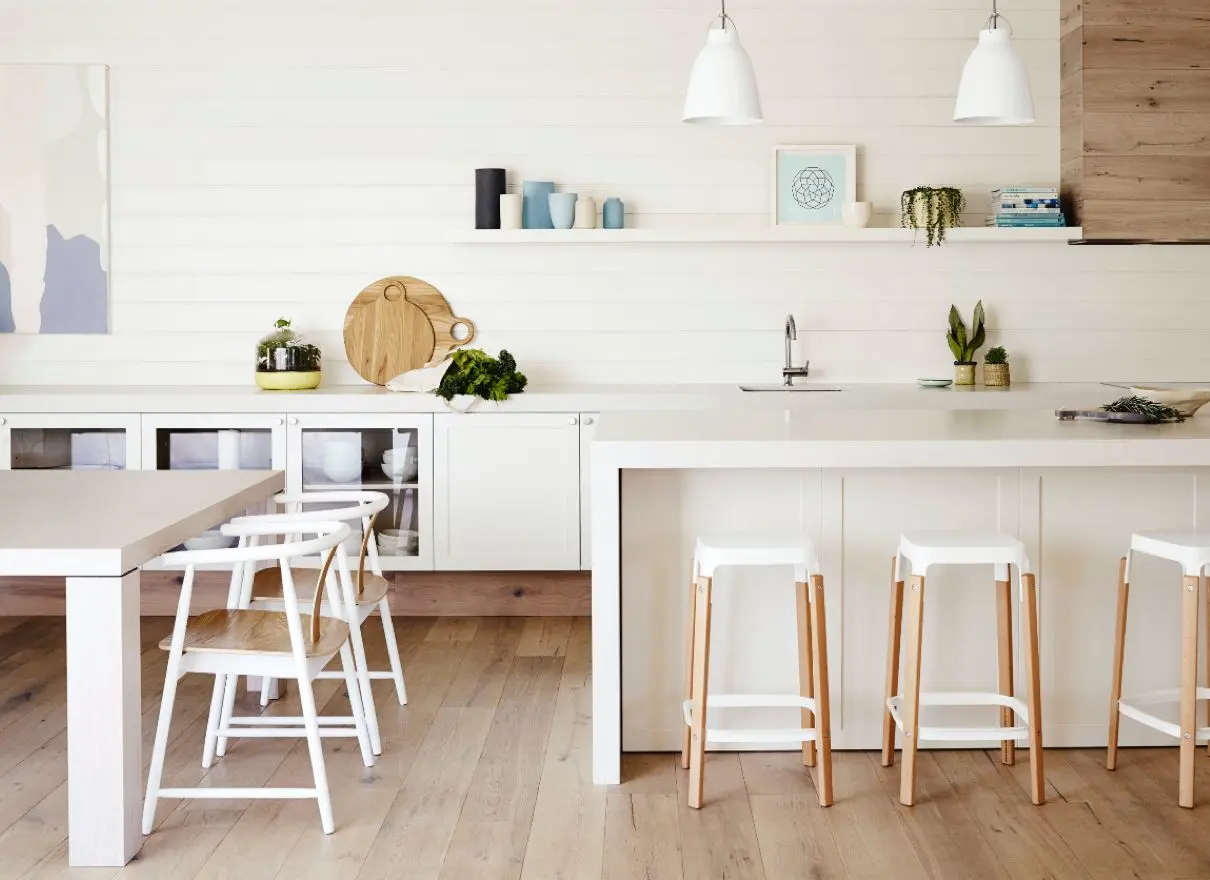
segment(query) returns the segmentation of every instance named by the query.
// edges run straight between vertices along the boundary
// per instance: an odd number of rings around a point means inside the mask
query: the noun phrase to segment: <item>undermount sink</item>
[[[744,392],[838,392],[844,389],[838,386],[819,385],[813,384],[793,385],[771,384],[761,384],[739,385],[740,390]]]

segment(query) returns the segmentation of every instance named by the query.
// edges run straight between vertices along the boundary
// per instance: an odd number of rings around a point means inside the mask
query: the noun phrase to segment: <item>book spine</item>
[[[1040,186],[1038,187],[1007,187],[995,188],[991,190],[992,195],[1011,194],[1052,194],[1056,196],[1060,193],[1058,187],[1048,187]]]
[[[1038,217],[1057,216],[1061,214],[1061,209],[1057,207],[1035,208],[1000,208],[995,210],[996,216],[1020,217]]]

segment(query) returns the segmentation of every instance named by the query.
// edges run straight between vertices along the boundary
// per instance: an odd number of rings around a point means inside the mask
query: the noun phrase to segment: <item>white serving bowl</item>
[[[396,529],[380,529],[378,533],[378,543],[380,551],[386,555],[416,555],[418,551],[418,543],[419,535],[417,531]]]
[[[384,462],[381,467],[383,474],[389,479],[406,482],[412,482],[417,478],[418,472],[414,461],[412,462],[394,462],[390,463]]]
[[[334,445],[325,447],[322,455],[321,468],[325,476],[330,480],[337,483],[351,483],[359,480],[362,470],[361,451],[359,447]]]
[[[1130,393],[1151,400],[1155,403],[1175,408],[1187,417],[1191,417],[1204,405],[1210,401],[1210,388],[1187,388],[1161,387],[1140,385],[1130,387]]]
[[[224,535],[218,529],[206,531],[197,536],[186,539],[183,543],[186,549],[192,551],[223,549],[233,547],[238,539]]]

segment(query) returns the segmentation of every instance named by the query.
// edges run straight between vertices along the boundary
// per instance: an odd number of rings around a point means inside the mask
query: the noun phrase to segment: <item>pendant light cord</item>
[[[729,18],[726,12],[726,0],[721,0],[721,13],[720,17],[722,21],[722,28],[726,30]]]

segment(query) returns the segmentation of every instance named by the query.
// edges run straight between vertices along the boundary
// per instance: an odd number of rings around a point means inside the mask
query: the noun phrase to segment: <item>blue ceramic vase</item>
[[[575,207],[579,194],[572,192],[555,192],[548,197],[550,215],[552,224],[555,229],[571,229],[574,223]]]
[[[555,183],[548,181],[524,181],[523,190],[522,225],[524,229],[553,229],[549,207],[549,197],[555,188]]]
[[[606,229],[623,229],[625,224],[624,215],[624,205],[621,198],[613,197],[608,199],[604,202],[602,216],[602,226]]]

